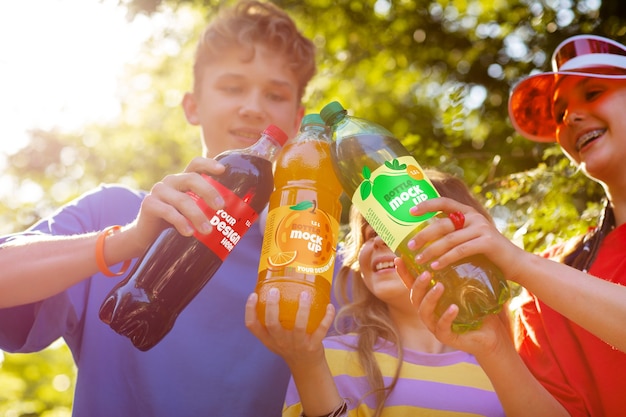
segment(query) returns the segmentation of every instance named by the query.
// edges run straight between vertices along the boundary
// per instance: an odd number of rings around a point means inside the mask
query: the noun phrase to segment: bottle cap
[[[325,123],[324,121],[318,113],[312,113],[310,114],[306,114],[303,118],[301,124],[301,126],[314,124],[324,125]]]
[[[340,103],[335,101],[329,103],[321,109],[320,115],[326,124],[329,124],[337,114],[343,112],[347,112]]]
[[[268,125],[264,131],[263,130],[263,134],[266,134],[273,137],[282,147],[288,139],[287,135],[283,130],[278,127],[274,125]]]

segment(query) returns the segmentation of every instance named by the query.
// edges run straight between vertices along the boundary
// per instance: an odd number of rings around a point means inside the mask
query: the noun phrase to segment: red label
[[[226,258],[257,218],[259,214],[233,192],[209,176],[204,176],[206,181],[215,187],[225,201],[224,208],[216,211],[206,204],[206,202],[200,198],[194,193],[188,192],[205,214],[213,228],[211,232],[205,235],[195,231],[193,235],[219,257],[222,261]]]

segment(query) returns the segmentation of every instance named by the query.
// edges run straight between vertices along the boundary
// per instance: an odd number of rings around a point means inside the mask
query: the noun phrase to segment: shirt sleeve
[[[42,301],[10,308],[0,309],[0,348],[9,352],[33,352],[43,349],[60,337],[75,336],[82,331],[81,317],[84,313],[90,277],[65,291]],[[112,224],[125,224],[133,220],[136,216],[143,194],[118,185],[102,185],[94,190],[79,197],[61,208],[48,217],[41,220],[24,232],[0,237],[0,251],[4,244],[43,235],[73,235],[96,231]],[[97,274],[96,278],[104,279]]]
[[[558,333],[566,330],[553,327],[549,330],[551,337],[546,333],[545,315],[551,315],[558,314],[543,304],[528,292],[519,297],[524,297],[523,301],[515,316],[515,337],[516,347],[524,362],[535,377],[567,410],[571,416],[576,417],[589,416],[584,403],[573,387],[576,384],[569,380],[561,368],[559,358],[551,341],[559,340]]]

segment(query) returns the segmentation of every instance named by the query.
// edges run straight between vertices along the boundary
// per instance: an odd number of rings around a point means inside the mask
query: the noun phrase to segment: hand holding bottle
[[[333,322],[335,312],[333,304],[327,305],[325,314],[317,327],[311,332],[307,332],[312,303],[312,299],[309,293],[304,291],[300,294],[297,312],[294,319],[293,328],[287,329],[281,324],[279,312],[280,308],[280,292],[276,287],[268,291],[264,310],[263,325],[257,314],[258,294],[254,293],[250,295],[246,304],[245,317],[245,323],[249,330],[270,350],[283,358],[290,367],[306,366],[325,360],[322,342]]]
[[[398,258],[396,262],[396,270],[410,290],[412,304],[418,311],[423,322],[439,341],[450,347],[467,352],[478,358],[486,358],[500,349],[500,344],[505,343],[509,345],[506,349],[512,347],[510,332],[506,313],[502,312],[497,315],[489,315],[483,319],[483,324],[480,328],[470,332],[459,333],[452,331],[452,325],[460,309],[455,305],[450,305],[440,317],[435,312],[437,304],[444,292],[444,285],[439,282],[431,286],[432,274],[427,271],[414,278],[402,260]]]
[[[172,226],[181,234],[185,236],[192,236],[195,229],[208,233],[210,229],[207,216],[195,203],[189,192],[196,194],[215,210],[223,208],[224,202],[218,191],[202,177],[202,174],[211,175],[218,175],[224,172],[225,167],[218,160],[196,156],[188,165],[182,173],[172,174],[165,177],[153,186],[150,192],[143,201],[138,215],[133,224],[136,229],[136,244],[138,251],[133,257],[140,256],[165,228]]]
[[[349,115],[339,102],[330,102],[321,111],[321,115],[327,125],[331,127],[333,141],[331,153],[334,170],[346,194],[351,197],[353,204],[387,245],[404,260],[412,275],[417,276],[426,268],[415,261],[414,247],[407,246],[411,237],[426,226],[428,220],[441,215],[438,211],[422,212],[420,216],[409,211],[414,205],[440,196],[412,154],[385,128],[373,122]],[[434,274],[434,280],[446,283],[446,292],[437,306],[439,315],[452,303],[459,305],[459,311],[452,329],[459,332],[480,328],[483,316],[500,311],[502,305],[510,296],[508,284],[496,266],[481,255],[470,257],[466,255],[463,259],[438,270]]]
[[[409,242],[409,246],[416,254],[415,262],[428,267],[434,271],[438,271],[469,256],[484,255],[500,269],[508,280],[519,282],[523,276],[529,256],[533,256],[517,246],[510,240],[499,232],[494,224],[473,208],[446,197],[442,197],[422,202],[410,210],[412,214],[419,216],[426,212],[441,211],[445,216],[432,220],[426,227],[415,234]],[[462,229],[456,230],[452,222],[445,215],[445,214],[459,211],[464,214],[465,221]]]
[[[169,207],[159,202],[178,203],[186,208],[181,215],[192,213],[194,222],[200,222],[200,227],[193,230],[193,236],[187,235],[188,229],[183,226],[183,234],[171,227],[163,230],[135,264],[129,274],[108,293],[99,310],[99,318],[118,333],[129,338],[137,348],[144,351],[150,349],[169,333],[176,319],[181,312],[209,281],[254,222],[268,202],[273,189],[272,163],[288,136],[277,126],[268,125],[256,143],[246,148],[224,151],[215,158],[225,166],[220,175],[211,176],[194,174],[168,178],[167,184],[155,187],[161,199],[150,201],[150,208],[155,207],[155,212]],[[198,190],[203,180],[219,191],[224,207],[217,210],[213,207],[222,205],[211,193],[202,192],[207,201],[200,195],[194,192],[194,185]],[[162,217],[172,216],[176,221],[177,213],[169,212]]]

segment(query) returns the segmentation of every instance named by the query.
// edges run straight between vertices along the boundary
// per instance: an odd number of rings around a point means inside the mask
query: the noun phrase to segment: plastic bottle
[[[277,158],[275,172],[275,190],[271,195],[259,267],[258,281],[256,291],[259,296],[257,312],[260,321],[264,324],[267,293],[271,287],[280,290],[279,319],[283,328],[292,329],[299,303],[299,294],[305,290],[311,295],[312,305],[307,330],[310,334],[317,327],[325,314],[327,305],[330,301],[330,293],[334,269],[340,217],[342,208],[339,198],[343,189],[334,174],[330,154],[330,133],[319,114],[308,114],[303,119],[298,135],[287,142]]]
[[[257,142],[247,148],[225,151],[216,157],[226,168],[225,172],[216,176],[203,175],[205,179],[219,191],[226,203],[223,209],[215,211],[194,193],[188,192],[203,210],[214,227],[206,236],[196,231],[192,237],[183,236],[173,227],[164,230],[134,266],[128,276],[114,287],[106,297],[99,311],[100,319],[121,335],[127,336],[138,349],[145,351],[156,345],[172,328],[179,314],[209,281],[267,204],[273,189],[273,178],[272,163],[287,138],[286,134],[276,126],[271,125],[266,128]]]
[[[418,217],[410,214],[409,209],[416,204],[440,196],[415,159],[391,133],[381,126],[367,120],[347,115],[347,111],[337,102],[331,102],[322,109],[321,115],[327,125],[331,126],[333,143],[331,147],[333,166],[346,194],[351,197],[353,203],[385,243],[406,263],[412,274],[416,276],[424,270],[425,266],[416,264],[414,258],[416,254],[407,248],[408,241],[426,225],[425,221],[441,213],[428,213]],[[445,290],[435,312],[440,315],[453,303],[459,306],[459,313],[452,326],[454,331],[461,332],[478,328],[487,314],[498,312],[510,295],[509,287],[500,270],[483,255],[469,257],[440,271],[433,271],[433,283],[438,280],[444,284]]]

